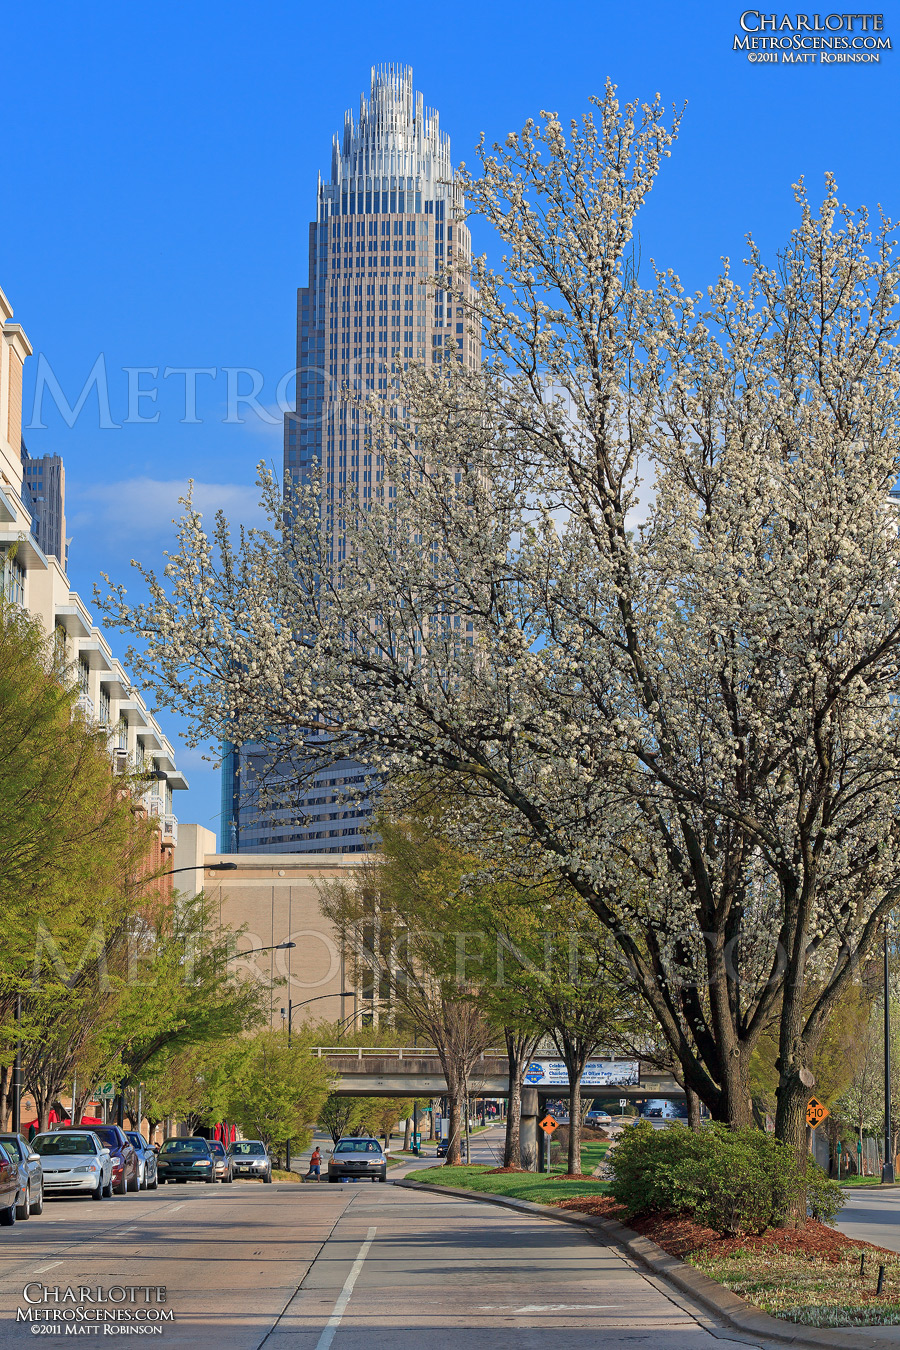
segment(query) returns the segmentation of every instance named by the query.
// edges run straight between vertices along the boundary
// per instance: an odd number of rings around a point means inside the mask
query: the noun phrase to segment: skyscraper
[[[438,115],[413,88],[411,68],[391,65],[372,68],[370,98],[362,97],[357,119],[347,111],[342,134],[334,136],[330,182],[318,181],[316,220],[309,225],[309,283],[298,290],[296,408],[285,419],[284,480],[306,481],[316,463],[321,464],[327,508],[336,505],[351,484],[365,500],[383,478],[378,456],[367,452],[357,408],[341,394],[346,389],[356,393],[389,389],[392,370],[413,360],[435,366],[451,353],[474,367],[480,358],[477,332],[449,293],[435,286],[434,278],[450,269],[467,279],[471,245],[468,227],[459,219],[463,198],[452,165],[449,136],[440,130]],[[290,811],[261,812],[255,799],[254,778],[268,758],[260,746],[227,753],[223,773],[222,847],[259,852],[354,852],[364,850],[371,803],[341,801],[342,792],[364,780],[363,768],[344,760],[318,773]],[[331,542],[334,562],[344,557],[344,541],[336,530]]]
[[[44,554],[54,556],[66,570],[68,558],[68,542],[65,536],[65,470],[60,456],[47,454],[37,458],[29,456],[23,440],[21,450],[23,482],[29,496],[28,508],[32,517],[32,534]]]

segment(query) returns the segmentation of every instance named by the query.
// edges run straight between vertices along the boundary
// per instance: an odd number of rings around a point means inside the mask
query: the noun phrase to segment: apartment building
[[[20,324],[13,322],[13,309],[0,289],[0,590],[8,601],[23,607],[39,620],[47,635],[60,644],[80,684],[79,704],[83,712],[107,730],[114,771],[139,770],[150,776],[150,783],[139,804],[159,822],[159,854],[155,864],[170,864],[178,836],[173,794],[189,786],[176,765],[173,748],[79,595],[70,589],[64,561],[64,476],[60,462],[53,489],[59,493],[54,519],[58,519],[62,542],[59,552],[46,552],[39,541],[32,495],[24,475],[22,447],[22,395],[24,363],[33,350]]]

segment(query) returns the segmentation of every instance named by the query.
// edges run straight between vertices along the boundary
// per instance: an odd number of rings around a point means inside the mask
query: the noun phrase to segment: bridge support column
[[[529,1171],[536,1171],[538,1158],[538,1121],[540,1113],[539,1095],[536,1089],[524,1087],[521,1095],[520,1154],[521,1166]]]

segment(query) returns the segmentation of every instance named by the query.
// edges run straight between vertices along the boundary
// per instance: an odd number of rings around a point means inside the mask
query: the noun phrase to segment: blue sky
[[[692,289],[713,277],[722,254],[741,259],[748,230],[771,252],[797,219],[790,184],[805,174],[815,201],[826,169],[836,173],[843,199],[899,214],[900,50],[885,53],[879,66],[754,65],[731,47],[744,4],[712,3],[517,3],[378,6],[345,0],[338,6],[196,0],[77,7],[53,0],[41,6],[13,6],[3,15],[6,82],[0,282],[34,346],[24,403],[29,418],[39,352],[72,403],[101,352],[108,372],[112,421],[124,422],[128,367],[157,367],[158,400],[144,400],[140,412],[159,421],[101,429],[94,398],[70,428],[45,397],[45,428],[25,431],[31,453],[62,453],[66,465],[72,584],[87,600],[102,570],[128,583],[131,556],[156,565],[169,541],[178,488],[191,476],[202,484],[201,501],[247,521],[255,518],[255,465],[262,458],[281,464],[281,429],[256,418],[226,425],[226,376],[198,380],[197,424],[183,426],[183,379],[161,377],[164,367],[250,367],[265,373],[262,404],[273,405],[277,381],[294,363],[295,288],[306,281],[306,242],[318,170],[329,170],[331,136],[368,86],[370,65],[386,61],[410,63],[427,104],[438,108],[456,159],[471,162],[478,136],[499,140],[543,109],[576,116],[610,76],[624,98],[661,96],[668,104],[687,105],[681,136],[641,222],[642,255],[674,268]],[[193,785],[177,804],[180,817],[218,828],[218,775],[193,754],[179,754]],[[900,4],[884,9],[884,33],[900,44]],[[162,709],[161,721],[174,738],[179,721]]]

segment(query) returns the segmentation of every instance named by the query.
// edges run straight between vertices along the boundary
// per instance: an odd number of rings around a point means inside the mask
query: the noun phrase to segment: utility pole
[[[17,991],[15,1009],[16,1033],[15,1054],[12,1083],[12,1132],[19,1133],[21,1124],[22,1065],[21,1028],[21,993]]]

